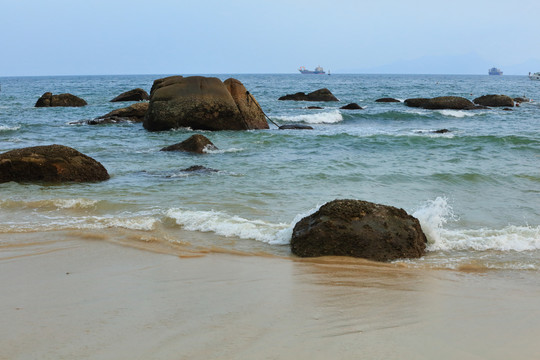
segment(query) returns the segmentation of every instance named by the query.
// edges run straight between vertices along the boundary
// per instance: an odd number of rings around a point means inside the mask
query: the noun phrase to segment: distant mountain
[[[526,75],[530,72],[540,71],[540,60],[532,59],[520,64],[509,65],[499,64],[495,64],[481,57],[477,54],[470,54],[450,56],[425,56],[415,59],[398,61],[391,63],[368,68],[353,68],[336,70],[336,72],[345,73],[387,74],[470,74],[487,75],[489,67],[497,67],[501,69],[505,75]]]

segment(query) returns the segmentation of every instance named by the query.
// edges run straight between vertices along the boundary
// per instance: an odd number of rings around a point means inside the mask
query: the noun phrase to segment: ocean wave
[[[260,220],[250,220],[237,216],[233,216],[217,211],[196,211],[180,209],[170,209],[166,212],[166,216],[185,229],[191,231],[212,232],[227,237],[237,237],[245,239],[252,239],[271,244],[288,244],[291,238],[287,239],[284,232],[291,224],[275,224]]]
[[[20,129],[20,126],[14,126],[0,125],[0,131],[15,131]]]
[[[444,116],[451,117],[462,118],[466,117],[470,117],[478,115],[482,115],[486,113],[485,111],[473,110],[457,110],[446,109],[442,110],[434,110]]]
[[[19,208],[42,209],[84,209],[95,208],[99,201],[98,200],[94,200],[82,198],[75,198],[73,199],[49,199],[32,201],[12,200],[0,200],[0,208],[13,209]]]
[[[275,119],[287,122],[302,122],[310,124],[328,124],[337,123],[343,121],[343,115],[337,110],[332,110],[334,111],[316,113],[312,114],[308,114],[292,116],[276,116]]]
[[[509,251],[523,251],[540,250],[540,227],[510,225],[500,229],[489,229],[485,228],[477,229],[448,229],[444,227],[449,221],[453,221],[457,219],[453,211],[446,198],[439,197],[434,200],[429,201],[423,206],[411,214],[419,220],[422,228],[428,240],[428,251],[469,250],[484,251],[488,250]]]

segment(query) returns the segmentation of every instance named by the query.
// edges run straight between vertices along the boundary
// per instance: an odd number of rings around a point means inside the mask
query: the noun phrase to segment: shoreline
[[[487,359],[534,358],[540,350],[536,340],[540,334],[540,315],[537,304],[540,289],[535,273],[506,271],[474,272],[408,268],[389,264],[330,258],[302,260],[273,256],[246,256],[212,253],[189,257],[139,249],[96,238],[77,238],[77,234],[51,235],[28,234],[28,241],[16,246],[1,241],[0,275],[1,295],[0,359],[114,359],[119,358],[152,359],[318,359],[338,358],[433,359]]]

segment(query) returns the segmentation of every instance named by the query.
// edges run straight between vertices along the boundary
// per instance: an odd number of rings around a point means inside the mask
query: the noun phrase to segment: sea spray
[[[422,228],[428,240],[428,250],[440,249],[444,248],[446,241],[442,233],[443,229],[443,225],[447,223],[449,219],[455,219],[455,216],[451,207],[448,203],[447,197],[438,197],[434,200],[430,200],[423,206],[414,212],[413,216],[419,220]]]

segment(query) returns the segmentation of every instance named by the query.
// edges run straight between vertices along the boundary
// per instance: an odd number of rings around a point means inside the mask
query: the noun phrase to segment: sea
[[[219,74],[214,76],[224,80],[231,77],[240,80],[260,104],[267,116],[277,125],[294,124],[310,125],[314,130],[280,130],[271,122],[268,130],[208,132],[186,128],[150,133],[139,123],[88,125],[81,121],[93,119],[131,103],[109,102],[120,93],[139,87],[149,92],[153,81],[169,75],[0,77],[0,153],[24,147],[55,144],[70,146],[102,163],[110,174],[110,180],[96,183],[0,183],[0,243],[17,242],[21,235],[36,241],[58,233],[78,234],[82,237],[109,240],[121,239],[124,244],[143,247],[150,243],[174,251],[189,253],[228,252],[251,256],[277,256],[294,258],[288,246],[295,223],[333,199],[358,199],[398,207],[418,218],[428,239],[427,253],[423,258],[397,261],[402,266],[443,269],[469,269],[483,271],[540,272],[540,82],[529,80],[527,76],[449,75],[357,75],[347,74],[317,75],[287,74]],[[403,102],[407,98],[446,96],[460,96],[470,99],[489,94],[502,94],[529,99],[512,109],[493,108],[481,110],[427,110],[407,107]],[[45,92],[75,94],[89,103],[81,108],[34,108],[37,99]],[[202,154],[159,151],[163,147],[183,141],[194,134],[203,134],[219,148]],[[279,96],[300,92],[308,92],[327,87],[340,102],[314,102],[278,101]],[[383,104],[374,100],[384,97],[397,98],[400,102]],[[355,102],[363,110],[343,110],[339,107]],[[205,167],[198,171],[185,171],[195,165]],[[316,105],[323,109],[307,109]]]

